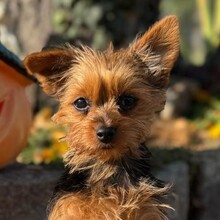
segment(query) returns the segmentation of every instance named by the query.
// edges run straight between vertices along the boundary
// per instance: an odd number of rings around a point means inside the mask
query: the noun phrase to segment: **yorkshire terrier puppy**
[[[165,102],[165,95],[171,69],[178,55],[179,45],[178,19],[174,16],[169,16],[154,24],[143,36],[138,38],[126,49],[114,50],[112,44],[105,52],[95,51],[87,47],[78,48],[70,46],[45,50],[31,54],[25,58],[24,63],[30,74],[36,75],[46,93],[56,97],[60,103],[59,111],[53,116],[54,122],[67,126],[67,133],[66,140],[70,147],[64,158],[66,171],[56,186],[49,210],[49,220],[158,220],[167,219],[164,210],[165,204],[159,201],[168,188],[162,184],[151,175],[148,161],[150,154],[145,144],[150,131],[150,127],[155,114],[163,110]]]

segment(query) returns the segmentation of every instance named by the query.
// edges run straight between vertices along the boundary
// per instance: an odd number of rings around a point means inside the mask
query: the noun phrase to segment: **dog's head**
[[[60,101],[60,108],[53,118],[57,123],[66,125],[68,129],[67,140],[71,149],[78,153],[98,157],[104,160],[117,159],[128,153],[135,154],[138,146],[145,141],[149,134],[150,126],[154,115],[163,109],[165,101],[165,94],[168,83],[170,71],[177,57],[179,48],[179,37],[178,22],[176,16],[168,16],[157,23],[151,28],[141,37],[137,39],[127,48],[115,51],[111,45],[105,52],[95,51],[87,47],[77,48],[69,46],[62,48],[51,49],[31,54],[25,58],[24,63],[29,72],[36,75],[46,93],[54,96]]]

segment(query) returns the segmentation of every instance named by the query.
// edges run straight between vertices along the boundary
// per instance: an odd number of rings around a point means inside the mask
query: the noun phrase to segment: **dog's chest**
[[[55,215],[61,215],[58,213],[62,213],[64,217],[60,220],[80,220],[84,219],[91,220],[129,220],[137,220],[146,219],[142,217],[149,207],[151,200],[149,193],[149,186],[145,183],[141,183],[139,187],[132,187],[126,190],[124,188],[116,187],[109,187],[105,193],[101,193],[97,191],[89,195],[84,192],[72,193],[67,194],[63,197],[59,198],[53,210],[57,212]]]

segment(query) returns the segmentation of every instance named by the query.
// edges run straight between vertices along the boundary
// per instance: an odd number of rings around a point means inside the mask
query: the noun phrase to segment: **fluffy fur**
[[[95,51],[87,47],[78,48],[71,46],[46,50],[29,55],[25,58],[24,63],[29,72],[36,75],[46,93],[54,96],[60,101],[60,108],[53,118],[55,122],[66,126],[68,130],[66,140],[69,145],[69,149],[64,159],[66,166],[66,171],[56,187],[54,195],[51,201],[49,219],[72,220],[80,220],[84,219],[93,220],[159,220],[166,219],[162,207],[168,207],[157,200],[166,192],[167,188],[152,176],[148,164],[148,159],[150,155],[144,143],[150,132],[150,126],[155,114],[163,109],[165,101],[165,94],[168,83],[169,74],[178,54],[179,41],[178,22],[176,16],[168,16],[157,23],[141,37],[137,39],[127,48],[119,50],[114,50],[112,44],[105,52]],[[97,138],[96,131],[101,126],[118,128],[111,143],[103,143]],[[123,94],[135,97],[136,102],[134,107],[128,111],[124,112],[119,109],[118,100]],[[84,112],[79,111],[73,106],[73,102],[81,97],[86,98],[90,104],[88,111]]]

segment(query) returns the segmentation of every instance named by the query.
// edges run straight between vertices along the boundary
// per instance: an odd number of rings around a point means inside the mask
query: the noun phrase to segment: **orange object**
[[[26,75],[26,71],[23,67],[19,59],[2,45],[0,43],[0,168],[1,168],[15,161],[17,156],[24,147],[25,147],[29,133],[31,122],[32,114],[31,107],[28,101],[26,96],[25,91],[26,86],[31,84],[34,80]]]

